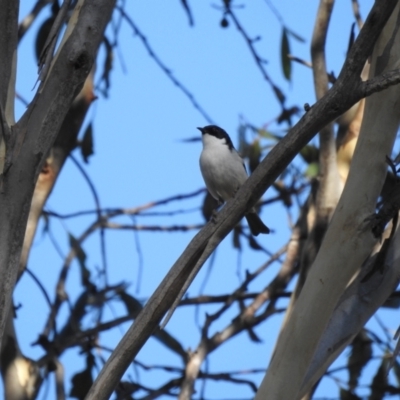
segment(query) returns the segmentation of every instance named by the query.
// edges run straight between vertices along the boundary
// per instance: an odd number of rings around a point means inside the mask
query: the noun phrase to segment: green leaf
[[[319,151],[317,147],[309,144],[305,146],[301,149],[300,154],[306,163],[310,164],[313,163],[318,162],[319,158]]]
[[[285,78],[289,81],[291,80],[291,61],[288,56],[290,53],[290,49],[287,31],[284,27],[282,31],[281,50],[281,57],[282,67],[283,73]]]
[[[276,141],[278,141],[282,139],[282,137],[264,129],[258,129],[257,131],[258,135],[264,138],[268,139],[272,139]]]
[[[309,178],[314,178],[318,175],[319,171],[319,164],[316,162],[312,162],[314,163],[309,164],[305,172],[305,176]]]
[[[261,147],[259,141],[260,140],[255,140],[252,144],[248,146],[248,150],[249,166],[250,172],[252,173],[260,163],[261,155]]]
[[[247,157],[247,153],[248,144],[246,140],[246,138],[247,126],[244,124],[240,124],[238,128],[238,150],[240,154],[244,157]]]
[[[92,123],[90,123],[87,127],[83,136],[83,138],[81,142],[81,153],[85,163],[88,163],[88,158],[92,155],[94,154],[93,147],[93,132]]]

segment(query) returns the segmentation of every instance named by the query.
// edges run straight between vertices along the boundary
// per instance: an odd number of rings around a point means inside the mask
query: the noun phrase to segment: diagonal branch
[[[76,5],[63,39],[53,60],[46,79],[41,85],[33,100],[24,114],[14,127],[11,144],[7,150],[7,156],[10,157],[11,165],[7,173],[3,175],[3,189],[0,196],[0,273],[0,337],[3,330],[6,316],[11,303],[11,295],[15,284],[24,236],[35,183],[62,123],[76,95],[82,87],[92,67],[107,24],[110,20],[116,1],[102,0],[80,0]],[[17,10],[16,1],[3,1],[0,6],[4,6],[0,14],[3,19],[4,10]],[[15,41],[15,52],[17,41],[17,25],[15,21],[15,34],[8,35],[11,41]],[[0,30],[5,25],[0,23]]]
[[[374,93],[379,92],[392,86],[400,83],[400,69],[396,69],[382,73],[380,76],[370,78],[369,80],[362,83],[361,88],[364,92],[364,96],[367,97]]]
[[[303,147],[328,123],[336,118],[364,96],[361,84],[360,73],[367,59],[372,52],[374,44],[396,5],[396,1],[376,0],[361,32],[351,50],[337,81],[330,91],[310,109],[279,143],[275,146],[246,182],[239,190],[234,200],[227,203],[217,217],[217,223],[210,222],[196,235],[170,270],[108,360],[88,393],[86,400],[97,400],[108,399],[127,368],[174,301],[188,278],[196,274],[201,267],[200,258],[205,261],[215,248],[239,221],[247,210],[252,207]]]

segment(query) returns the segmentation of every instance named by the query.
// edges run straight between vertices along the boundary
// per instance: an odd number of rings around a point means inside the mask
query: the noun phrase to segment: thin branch
[[[77,239],[77,243],[80,245],[89,237],[101,227],[111,229],[141,230],[156,231],[185,231],[193,229],[199,229],[204,225],[178,226],[163,227],[157,226],[118,225],[105,220],[113,216],[124,215],[134,215],[153,207],[167,204],[170,202],[193,197],[205,191],[205,189],[201,189],[194,192],[187,194],[173,196],[157,201],[148,203],[141,206],[130,209],[112,209],[107,215],[102,217],[102,220],[97,220],[90,225]],[[61,306],[66,297],[64,288],[71,263],[77,256],[77,252],[75,248],[71,248],[69,253],[65,259],[56,286],[55,300],[52,309],[45,326],[43,333],[46,337],[54,327],[56,317]]]
[[[203,188],[187,194],[181,194],[169,197],[161,200],[150,202],[140,206],[132,208],[105,208],[100,210],[103,215],[103,219],[109,219],[113,217],[124,215],[145,215],[153,216],[151,213],[142,213],[146,210],[173,202],[195,197],[201,194],[205,193],[205,189]],[[94,214],[98,212],[97,210],[87,210],[68,214],[62,214],[51,211],[44,211],[45,214],[48,215],[63,219],[65,219]],[[166,213],[164,215],[170,215],[172,214]],[[176,211],[177,214],[181,211]]]
[[[190,27],[194,25],[194,21],[192,13],[187,0],[181,0],[181,3],[188,17]]]
[[[99,223],[104,229],[123,230],[145,231],[162,232],[166,232],[179,231],[184,232],[192,230],[198,230],[205,226],[203,224],[181,225],[163,226],[157,225],[153,226],[145,225],[132,225],[113,223],[109,222]]]
[[[111,213],[115,217],[119,212],[119,215],[130,215],[134,216],[138,215],[141,217],[155,217],[153,216],[161,217],[165,217],[172,216],[180,214],[186,214],[200,211],[198,207],[188,209],[179,209],[170,211],[160,212],[155,211],[153,212],[149,212],[137,213],[134,211],[132,215],[128,209],[102,208],[101,211],[102,214],[107,214]],[[66,219],[75,218],[83,216],[96,214],[98,212],[95,210],[85,210],[64,214],[53,211],[48,210],[44,210],[43,213],[45,216],[49,216],[61,219]]]
[[[101,209],[100,200],[96,189],[91,179],[88,175],[85,170],[73,155],[74,154],[70,154],[71,159],[83,176],[89,187],[94,199],[96,207],[96,212],[98,220],[100,221],[104,218],[102,216]],[[104,228],[102,225],[99,230],[100,232],[100,244],[102,264],[102,273],[104,277],[106,287],[108,285],[107,272],[107,259],[106,254],[105,235]]]
[[[191,399],[193,393],[195,380],[200,376],[200,370],[202,363],[208,355],[234,336],[245,330],[249,330],[263,321],[270,316],[276,313],[285,310],[277,310],[273,307],[267,307],[264,312],[256,316],[256,312],[268,301],[272,304],[287,285],[296,272],[295,264],[292,264],[292,270],[288,269],[285,264],[282,264],[281,269],[274,280],[260,293],[257,294],[252,302],[246,307],[242,306],[238,315],[223,329],[221,329],[209,339],[209,331],[212,323],[220,318],[230,307],[235,301],[239,301],[250,282],[283,254],[287,247],[286,245],[271,258],[271,259],[252,274],[248,273],[244,282],[226,300],[225,304],[215,313],[207,316],[202,331],[201,341],[197,348],[190,356],[186,366],[185,378],[182,382],[179,400]]]
[[[161,69],[167,76],[186,96],[190,101],[194,107],[194,108],[198,110],[208,123],[212,124],[213,122],[212,118],[209,116],[203,108],[197,101],[192,93],[173,75],[171,71],[161,60],[154,51],[150,45],[146,37],[139,29],[132,19],[121,7],[117,6],[116,8],[121,14],[133,30],[135,34],[139,37],[150,56]]]
[[[149,395],[142,397],[137,397],[137,400],[153,400],[159,397],[164,395],[168,395],[174,398],[176,398],[175,394],[171,393],[171,389],[173,389],[179,387],[182,378],[176,378],[178,379],[173,379],[167,383],[163,385],[158,389],[154,390],[151,390]]]
[[[380,76],[374,77],[366,81],[361,83],[361,89],[363,92],[363,97],[367,97],[374,93],[382,91],[394,85],[400,84],[400,69],[396,69],[386,72],[382,73]]]
[[[201,379],[206,379],[216,381],[224,381],[229,382],[235,384],[241,384],[248,385],[253,392],[255,393],[257,390],[257,385],[252,381],[245,379],[241,379],[233,377],[230,373],[204,373],[200,372],[198,378]]]
[[[288,58],[293,61],[305,66],[309,68],[312,68],[312,63],[308,61],[301,59],[291,54],[287,54]]]
[[[49,296],[46,290],[43,285],[40,281],[38,277],[28,268],[26,266],[25,271],[28,273],[38,286],[42,293],[46,301],[50,308],[52,307],[52,304]]]
[[[275,85],[266,70],[264,66],[266,62],[264,59],[259,56],[255,48],[254,44],[256,41],[256,39],[251,39],[245,30],[232,10],[229,6],[230,2],[225,2],[226,6],[226,14],[230,16],[239,32],[245,40],[252,55],[256,63],[256,64],[265,80],[269,83],[272,89],[280,104],[283,106],[285,101],[285,97],[283,93],[279,87]]]
[[[144,263],[143,254],[140,242],[138,231],[135,230],[133,233],[135,246],[137,255],[138,257],[138,268],[136,288],[136,293],[139,293],[142,279],[143,269]],[[136,218],[133,216],[131,217],[134,223],[136,224]]]

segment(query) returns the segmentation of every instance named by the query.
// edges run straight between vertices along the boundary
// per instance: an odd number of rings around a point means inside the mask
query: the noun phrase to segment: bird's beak
[[[203,135],[203,128],[197,127],[197,128]]]

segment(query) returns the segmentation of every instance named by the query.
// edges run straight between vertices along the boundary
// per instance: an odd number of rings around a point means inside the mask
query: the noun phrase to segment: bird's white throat
[[[211,148],[215,147],[224,146],[228,148],[225,138],[220,139],[215,137],[215,136],[207,134],[203,134],[202,137],[203,148]]]

